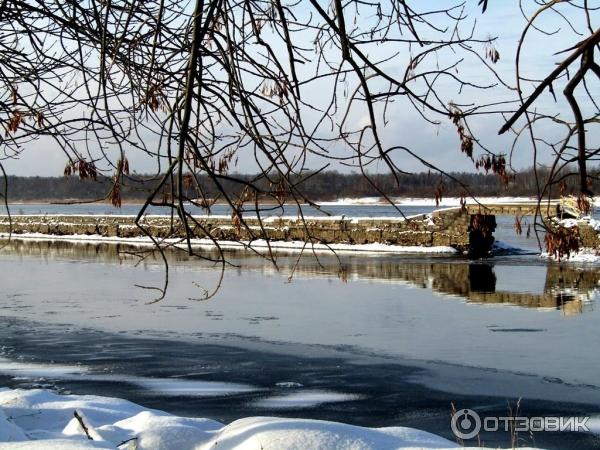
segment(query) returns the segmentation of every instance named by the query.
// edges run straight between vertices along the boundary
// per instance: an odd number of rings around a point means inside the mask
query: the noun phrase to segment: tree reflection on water
[[[543,290],[536,293],[497,289],[498,273],[494,270],[497,265],[506,264],[506,259],[500,262],[488,261],[475,263],[467,260],[440,258],[418,255],[394,256],[340,255],[340,259],[328,254],[319,255],[318,259],[311,256],[298,260],[298,254],[281,252],[277,257],[278,266],[281,273],[286,276],[293,272],[295,277],[309,278],[316,277],[339,277],[342,281],[367,280],[375,282],[402,282],[447,296],[464,298],[468,303],[512,305],[525,308],[558,309],[566,315],[582,313],[591,308],[600,278],[600,272],[592,267],[581,267],[565,264],[547,263]],[[14,240],[0,250],[0,254],[17,254],[23,257],[32,257],[50,260],[57,259],[91,260],[101,262],[155,265],[160,263],[159,256],[146,248],[123,244],[106,244],[53,241]],[[245,251],[230,251],[231,261],[246,270],[273,272],[274,268],[252,253]],[[184,252],[168,251],[170,262],[174,267],[193,264],[199,270],[215,270],[212,264],[187,257]],[[210,257],[211,251],[206,249],[206,255]]]

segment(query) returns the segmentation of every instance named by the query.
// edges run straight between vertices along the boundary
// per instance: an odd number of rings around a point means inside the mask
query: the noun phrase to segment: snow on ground
[[[436,206],[436,200],[431,198],[418,198],[392,197],[391,199],[396,206],[434,206],[445,207],[460,206],[461,198],[457,197],[453,197],[443,198]],[[384,206],[390,203],[382,197],[363,197],[361,198],[343,198],[335,201],[323,202],[318,202],[322,206],[353,206],[368,205],[373,206],[380,205]],[[534,202],[538,200],[534,197],[476,197],[477,201],[484,204],[513,203],[530,202]],[[467,199],[467,203],[476,202],[472,199]]]
[[[572,228],[577,226],[578,224],[578,219],[567,218],[569,219],[564,219],[559,221],[558,223],[562,226],[566,228]]]
[[[590,248],[582,247],[578,252],[571,254],[567,257],[560,258],[564,262],[581,263],[591,263],[596,264],[600,263],[600,251],[595,248]],[[571,228],[579,226],[583,224],[588,225],[593,228],[596,232],[600,232],[600,220],[597,220],[589,216],[586,216],[579,219],[575,219],[569,218],[560,220],[556,220],[556,223],[565,228]],[[544,251],[540,256],[547,259],[558,259],[554,256]]]
[[[441,254],[449,254],[458,253],[455,248],[447,246],[434,246],[430,247],[418,246],[408,246],[390,245],[381,243],[365,244],[333,244],[307,243],[303,241],[268,241],[259,239],[252,241],[219,241],[219,247],[226,249],[243,249],[266,250],[270,247],[274,250],[318,252],[346,252],[399,254],[412,253]],[[16,240],[49,241],[108,243],[119,243],[144,246],[155,245],[148,237],[123,238],[115,237],[107,237],[99,235],[49,235],[37,233],[24,233],[22,234],[12,234],[11,239]],[[215,248],[215,243],[209,239],[191,239],[192,246],[199,248]],[[185,245],[184,241],[180,239],[168,239],[160,241],[161,243],[175,245]],[[8,239],[9,235],[5,233],[0,233],[0,239]]]
[[[315,202],[321,206],[368,206],[389,205],[389,203],[384,197],[348,197],[330,201],[321,201]],[[436,200],[432,198],[404,197],[389,197],[396,206],[436,206]],[[477,201],[485,204],[500,203],[530,202],[537,201],[537,197],[514,197],[508,196],[492,197],[476,196]],[[461,197],[449,197],[439,200],[439,206],[460,206]],[[34,203],[12,202],[8,205],[12,207],[25,206],[44,206],[49,203]],[[110,205],[103,203],[95,203],[94,205],[101,207],[110,207]],[[600,198],[594,198],[593,202],[596,206],[600,205]],[[475,202],[472,197],[466,199],[468,203]],[[220,206],[229,206],[224,203],[216,203]],[[64,216],[69,214],[60,214]]]
[[[18,449],[39,450],[66,450],[98,448],[151,450],[206,450],[210,449],[231,450],[307,450],[333,449],[340,450],[443,449],[458,448],[455,443],[427,432],[405,427],[392,427],[375,429],[317,420],[260,417],[244,418],[227,425],[208,419],[177,417],[161,411],[148,409],[128,401],[114,398],[82,395],[61,395],[45,390],[0,389],[0,448],[8,450]]]
[[[330,201],[318,202],[318,204],[324,206],[347,205],[376,205],[388,203],[383,198],[379,197],[362,197],[358,198],[342,198],[334,201]]]
[[[581,248],[578,252],[570,254],[568,257],[561,258],[561,262],[577,263],[600,264],[600,255],[597,249],[589,248]],[[548,252],[543,252],[540,256],[545,259],[550,259],[555,260],[557,259],[554,255],[550,255]]]

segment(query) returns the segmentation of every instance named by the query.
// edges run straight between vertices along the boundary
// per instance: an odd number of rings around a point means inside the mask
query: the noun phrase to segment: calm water
[[[549,264],[535,256],[535,241],[512,233],[512,219],[501,220],[496,236],[529,251],[481,260],[416,255],[394,256],[343,256],[341,261],[327,255],[298,259],[297,254],[278,254],[278,270],[264,259],[242,252],[228,253],[233,266],[227,268],[219,292],[209,301],[193,301],[220,282],[221,268],[177,254],[170,254],[170,288],[166,300],[150,305],[153,293],[133,285],[160,285],[164,268],[151,254],[133,255],[134,249],[122,246],[52,243],[14,242],[0,251],[0,324],[0,385],[25,387],[40,386],[65,391],[118,396],[180,414],[207,416],[226,421],[250,415],[279,415],[320,418],[372,426],[405,425],[426,429],[451,438],[448,419],[450,403],[504,416],[507,400],[514,402],[521,396],[525,413],[544,415],[594,415],[600,411],[600,363],[596,350],[600,337],[597,289],[600,275],[596,267]],[[600,448],[594,435],[541,433],[534,442],[547,448]],[[497,433],[484,437],[490,446],[509,444],[510,437]],[[357,207],[361,216],[385,214],[385,207]]]

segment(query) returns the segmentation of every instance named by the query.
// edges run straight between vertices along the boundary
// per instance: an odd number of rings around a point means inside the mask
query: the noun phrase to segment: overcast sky
[[[400,105],[390,107],[388,118],[392,124],[381,131],[386,145],[405,145],[415,149],[421,157],[431,160],[447,170],[473,170],[473,166],[459,151],[459,142],[454,128],[449,120],[436,127],[428,126],[416,115]],[[476,0],[467,0],[467,11],[477,23],[480,36],[498,36],[497,48],[502,56],[495,69],[514,86],[514,57],[518,39],[526,21],[518,10],[518,2],[490,0],[487,14],[481,15]],[[526,75],[537,79],[550,71],[565,55],[553,56],[555,52],[575,45],[581,38],[571,31],[558,15],[549,14],[544,21],[547,30],[558,31],[549,37],[535,32],[527,41],[524,56],[527,60]],[[54,141],[42,138],[25,146],[19,160],[5,160],[3,163],[7,173],[17,175],[57,176],[62,174],[67,158]],[[496,151],[509,150],[512,140],[510,136],[497,137],[497,131],[502,124],[497,117],[492,120],[482,120],[473,123],[474,129]],[[129,152],[128,157],[131,165],[137,173],[149,173],[156,170],[156,163],[141,153]],[[513,162],[516,167],[528,167],[533,164],[529,145],[526,141],[517,147]],[[559,98],[559,103],[555,104],[550,94],[545,93],[536,105],[541,109],[554,110],[570,117],[564,100]],[[488,90],[479,94],[479,101],[484,102],[510,98],[506,90]],[[251,158],[242,154],[236,170],[240,172],[253,172],[257,169]],[[407,158],[402,160],[402,168],[411,171],[426,170],[415,159]],[[438,0],[418,0],[419,9],[424,10],[430,7],[434,9],[441,4]],[[462,72],[477,81],[481,81],[479,72]],[[600,85],[595,80],[590,83],[591,90],[598,92]],[[592,141],[600,136],[594,129],[589,132]],[[574,18],[579,27],[583,25],[582,17]],[[556,132],[549,129],[543,133],[550,135]],[[600,22],[600,17],[593,17],[593,21]],[[338,166],[332,166],[337,169],[346,170]],[[356,116],[357,121],[365,119]],[[600,16],[596,11],[593,16]]]

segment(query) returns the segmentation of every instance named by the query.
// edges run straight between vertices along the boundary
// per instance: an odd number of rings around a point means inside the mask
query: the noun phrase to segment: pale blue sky
[[[438,127],[428,125],[404,104],[391,105],[388,113],[389,125],[380,129],[385,145],[403,145],[411,148],[422,157],[430,160],[447,170],[473,170],[472,165],[459,150],[459,142],[455,130],[450,121],[446,120]],[[497,47],[502,57],[494,68],[511,85],[515,84],[514,57],[518,39],[525,23],[516,1],[490,0],[488,11],[482,16],[476,0],[466,0],[465,10],[470,16],[470,23],[477,21],[477,35],[481,37],[498,36]],[[554,32],[550,37],[534,31],[527,40],[523,55],[527,62],[524,66],[524,75],[537,79],[550,71],[564,56],[553,56],[555,52],[570,47],[583,38],[572,31],[556,13],[548,12],[542,18],[541,22],[546,30]],[[19,160],[8,160],[3,162],[8,174],[54,176],[62,174],[67,159],[53,141],[43,138],[26,145]],[[489,147],[497,152],[509,150],[512,140],[511,136],[496,136],[501,124],[498,116],[471,122],[473,128]],[[487,91],[462,93],[466,97],[473,96],[473,100],[483,103],[502,100],[514,100],[516,94],[505,89],[492,89]],[[562,97],[556,105],[550,94],[544,93],[535,106],[547,112],[564,114],[566,119],[571,117]],[[140,173],[156,171],[156,163],[142,154],[128,152],[131,168]],[[513,162],[516,167],[531,167],[532,159],[529,142],[524,141],[517,148]],[[462,77],[475,82],[494,81],[473,65],[462,68]],[[240,153],[237,172],[254,172],[257,167],[251,156]],[[420,0],[411,2],[419,10],[435,9],[452,2],[436,0]],[[427,170],[414,159],[399,155],[397,157],[403,169],[413,171]],[[586,34],[584,16],[580,13],[570,16],[577,30]],[[406,54],[386,63],[387,68],[396,66],[403,71]],[[538,131],[547,136],[556,135],[556,128],[543,127]],[[443,92],[448,99],[463,100],[457,92]],[[600,141],[600,134],[595,130],[589,130],[590,140]],[[530,0],[522,2],[527,6],[527,14],[533,10],[534,2]],[[600,84],[595,80],[590,82],[590,89],[598,92]],[[593,12],[592,20],[595,25],[600,21],[600,12]],[[341,144],[332,149],[336,154],[343,154],[345,150]],[[357,124],[366,117],[357,112],[353,117]],[[319,92],[309,92],[315,102],[319,102]],[[563,86],[555,86],[555,91],[560,95]],[[592,106],[583,101],[584,108],[589,110]],[[570,8],[566,4],[563,12],[568,13]],[[318,166],[322,161],[314,161],[314,167]],[[532,85],[523,85],[526,92]],[[543,162],[549,159],[540,155]],[[335,169],[348,170],[333,165]],[[483,45],[479,50],[483,55]]]

